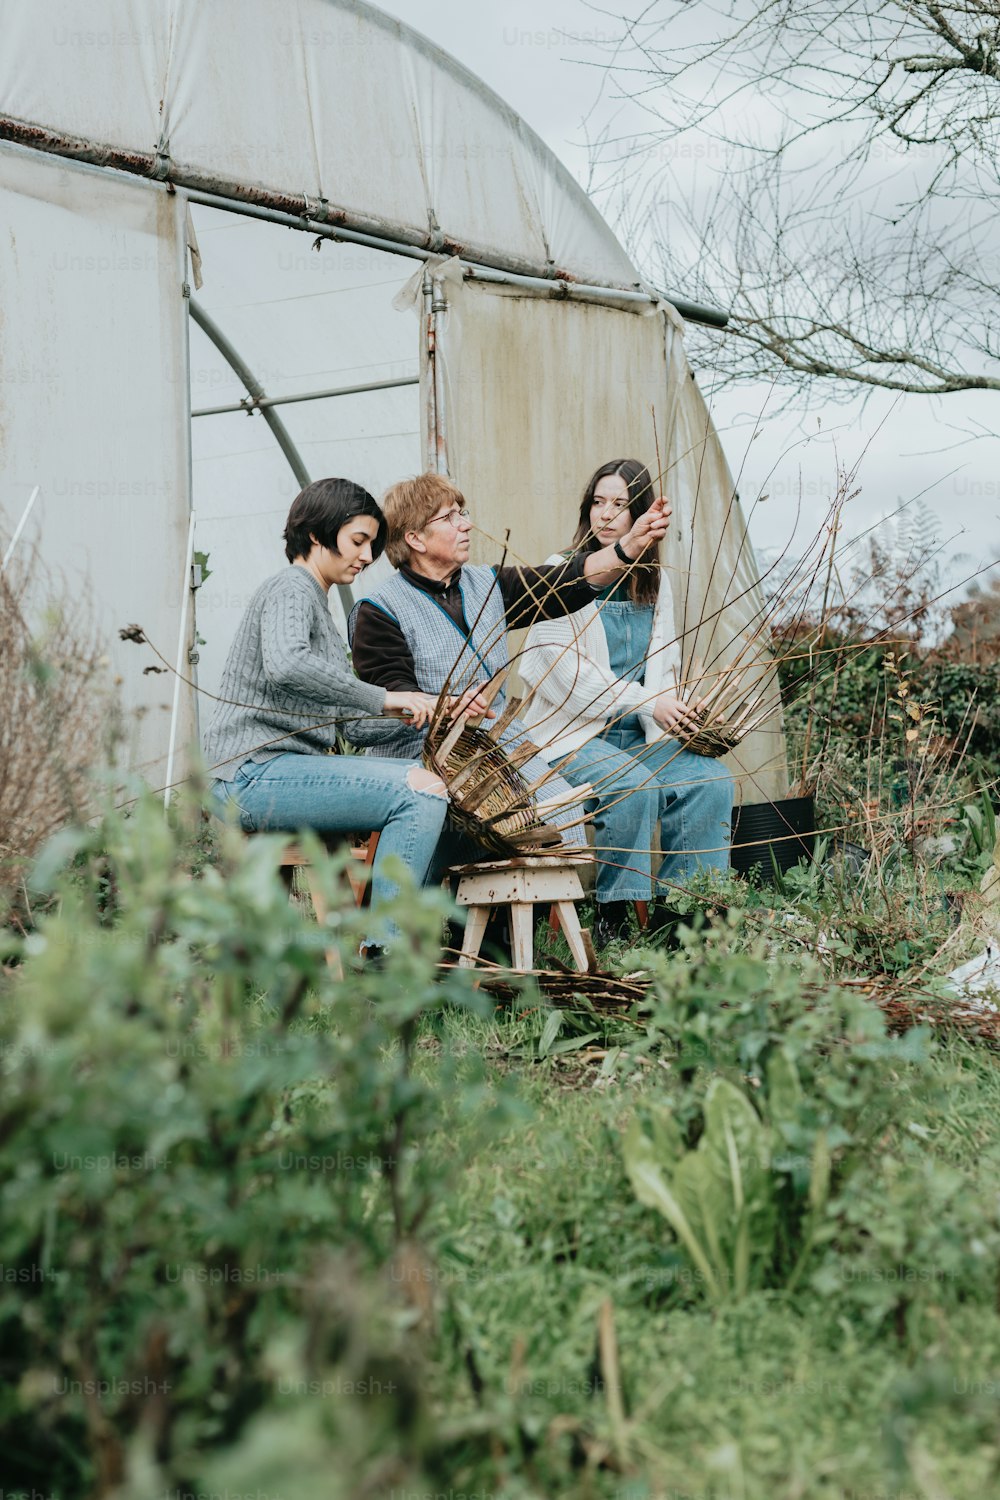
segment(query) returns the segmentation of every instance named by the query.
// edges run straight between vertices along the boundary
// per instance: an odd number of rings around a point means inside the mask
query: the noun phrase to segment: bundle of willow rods
[[[712,758],[721,758],[735,748],[744,735],[725,720],[710,719],[704,710],[692,710],[692,717],[699,719],[699,726],[695,732],[680,731],[676,736],[684,748],[696,754]]]
[[[455,826],[501,857],[512,857],[558,850],[563,847],[559,829],[541,821],[519,766],[537,753],[537,747],[527,741],[508,753],[487,731],[465,723],[458,734],[443,723],[428,731],[422,754],[425,766],[442,778],[450,796],[449,819]]]
[[[936,1030],[954,1032],[968,1040],[981,1043],[995,1050],[1000,1050],[1000,1012],[957,995],[946,997],[928,994],[904,994],[895,988],[880,992],[876,987],[870,996],[884,1013],[890,1032],[901,1033],[921,1024],[929,1025]]]
[[[573,1010],[586,1009],[596,1016],[605,1017],[640,1030],[644,1027],[639,1013],[649,1004],[651,981],[645,973],[639,972],[622,977],[603,972],[581,973],[564,965],[550,956],[546,961],[549,967],[531,971],[531,977],[549,1004]],[[516,1005],[525,999],[524,991],[510,981],[510,970],[498,967],[494,969],[484,966],[476,970],[476,977],[481,987],[499,1000]]]
[[[926,992],[910,994],[896,982],[884,982],[871,978],[842,980],[842,986],[859,990],[883,1012],[889,1032],[899,1035],[919,1025],[928,1025],[936,1031],[948,1032],[1000,1052],[1000,1013],[957,996],[943,997]],[[641,1029],[641,1014],[652,1003],[650,975],[639,971],[622,977],[600,972],[579,974],[549,957],[547,969],[533,971],[532,977],[549,1004],[576,1010],[582,1009]],[[507,969],[476,971],[483,988],[501,1000],[514,1003],[524,999],[524,993],[511,983]]]

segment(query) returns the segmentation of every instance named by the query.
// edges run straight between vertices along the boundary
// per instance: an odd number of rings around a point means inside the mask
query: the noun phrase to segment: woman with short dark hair
[[[375,522],[376,529],[371,546],[373,562],[385,549],[387,534],[385,517],[373,497],[360,485],[342,478],[327,478],[312,483],[304,488],[291,504],[284,531],[285,552],[289,562],[308,555],[314,541],[331,550],[335,550],[340,530],[354,517],[368,517]]]
[[[722,764],[681,748],[676,735],[692,725],[677,683],[681,660],[676,637],[671,589],[657,549],[648,548],[618,583],[599,592],[592,603],[565,618],[533,625],[518,669],[529,688],[521,714],[542,754],[571,785],[592,784],[595,794],[587,809],[594,812],[597,914],[595,940],[606,941],[622,934],[628,924],[628,902],[649,899],[651,892],[651,844],[658,825],[662,855],[657,882],[682,883],[699,869],[728,869],[733,783]],[[657,498],[649,471],[638,459],[617,459],[600,466],[585,486],[572,551],[613,547]]]
[[[417,762],[338,753],[338,732],[356,744],[371,745],[398,735],[398,724],[382,716],[406,716],[416,728],[428,723],[436,700],[418,692],[392,692],[357,679],[328,608],[328,593],[333,584],[349,584],[384,550],[386,523],[373,497],[360,486],[344,479],[325,479],[307,486],[292,503],[283,536],[290,565],[261,584],[249,602],[227,658],[217,704],[203,742],[218,811],[234,806],[244,830],[381,831],[372,874],[373,907],[392,898],[397,888],[383,867],[391,855],[401,858],[418,883],[424,880],[445,819],[448,797],[440,779]]]

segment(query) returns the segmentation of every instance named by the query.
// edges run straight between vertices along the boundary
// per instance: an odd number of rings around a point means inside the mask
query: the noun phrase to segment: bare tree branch
[[[681,0],[656,0],[632,16],[621,16],[602,92],[614,112],[594,139],[591,183],[650,280],[731,310],[727,335],[694,333],[692,355],[718,384],[774,377],[793,392],[814,378],[828,380],[844,394],[860,387],[928,394],[1000,389],[1000,236],[996,227],[1000,179],[1000,0],[724,0],[720,7],[693,7]]]

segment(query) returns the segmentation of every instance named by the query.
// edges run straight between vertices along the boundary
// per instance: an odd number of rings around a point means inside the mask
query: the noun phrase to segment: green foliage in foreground
[[[401,1475],[433,1474],[436,1459],[424,1453],[416,1378],[401,1311],[378,1294],[378,1279],[419,1226],[442,1182],[420,1147],[448,1097],[459,1110],[478,1108],[483,1073],[475,1057],[440,1054],[434,1079],[420,1079],[413,1066],[418,1037],[434,1037],[445,1007],[484,1006],[461,976],[439,985],[435,973],[439,917],[432,900],[412,905],[392,966],[332,983],[323,950],[332,937],[289,905],[274,868],[280,840],[234,841],[219,865],[192,882],[175,836],[154,804],[142,804],[134,815],[51,851],[48,868],[75,854],[75,869],[57,876],[60,906],[25,943],[4,1011],[0,1168],[3,1189],[1,1327],[8,1372],[6,1476],[52,1495],[154,1494],[156,1487],[197,1489],[209,1454],[237,1439],[262,1411],[281,1407],[283,1387],[308,1395],[334,1382],[348,1394],[382,1380],[393,1385],[392,1411],[363,1442],[387,1458],[398,1438],[409,1441]],[[349,1401],[324,1407],[316,1431],[351,1446],[356,1428]],[[331,870],[328,893],[356,948],[360,930]]]
[[[410,892],[396,913],[407,932],[385,968],[331,977],[324,948],[339,941],[346,955],[366,929],[330,870],[328,930],[289,905],[274,869],[277,841],[232,839],[192,878],[191,848],[154,805],[50,849],[35,879],[59,897],[33,934],[16,944],[3,982],[0,1126],[0,1345],[4,1362],[0,1449],[4,1488],[66,1500],[138,1500],[208,1492],[302,1499],[473,1494],[515,1500],[561,1495],[628,1500],[982,1499],[1000,1483],[998,1270],[1000,1266],[1000,1070],[989,1052],[886,1034],[880,1013],[855,991],[836,985],[797,936],[772,919],[760,937],[759,903],[683,932],[679,951],[646,954],[655,986],[648,1010],[613,1023],[582,1008],[559,1025],[533,990],[499,1013],[463,974],[441,979],[435,967],[442,899]],[[597,1032],[604,1045],[590,1063],[578,1047]]]
[[[924,1037],[916,1030],[901,1040],[887,1037],[880,1012],[854,993],[817,982],[810,1007],[802,1006],[803,970],[776,971],[761,949],[735,958],[713,940],[687,946],[693,961],[675,973],[658,966],[660,1001],[651,1014],[657,1039],[670,1044],[677,1061],[678,1083],[647,1108],[645,1130],[637,1117],[626,1136],[625,1165],[638,1198],[664,1215],[714,1304],[743,1296],[754,1286],[795,1288],[822,1248],[842,1236],[837,1199],[848,1191],[852,1174],[871,1156],[893,1117],[894,1101],[887,1082],[896,1068],[925,1061]]]
[[[895,1098],[894,1121],[845,1194],[842,1244],[827,1246],[795,1292],[757,1289],[712,1308],[707,1282],[659,1214],[640,1206],[622,1179],[622,1143],[636,1117],[660,1099],[659,1072],[669,1088],[676,1068],[642,1064],[625,1048],[604,1087],[567,1092],[559,1088],[562,1066],[544,1062],[524,1084],[536,1117],[484,1148],[440,1210],[439,1291],[457,1326],[458,1347],[436,1388],[451,1410],[474,1406],[466,1365],[473,1358],[486,1405],[504,1403],[534,1440],[531,1475],[526,1481],[520,1450],[505,1452],[483,1487],[508,1496],[559,1494],[746,1500],[856,1500],[863,1495],[922,1500],[930,1494],[977,1500],[996,1491],[1000,1461],[997,1409],[1000,1320],[996,1313],[1000,1166],[995,1147],[1000,1078],[994,1059],[956,1046],[918,1063],[896,1063],[883,1080]],[[613,1305],[625,1418],[615,1427],[611,1371],[600,1355],[600,1316],[606,1301]],[[621,1451],[623,1472],[602,1470]],[[489,1046],[489,1034],[475,1025],[475,1044]]]

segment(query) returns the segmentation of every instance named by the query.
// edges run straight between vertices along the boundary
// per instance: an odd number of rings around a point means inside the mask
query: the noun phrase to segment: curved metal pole
[[[211,341],[242,382],[250,396],[259,401],[266,396],[266,392],[242,357],[208,313],[191,297],[189,301],[190,312],[193,319]],[[312,481],[295,444],[277,411],[270,405],[259,405],[258,408],[302,488]],[[337,593],[347,620],[356,601],[349,587],[338,583]]]

